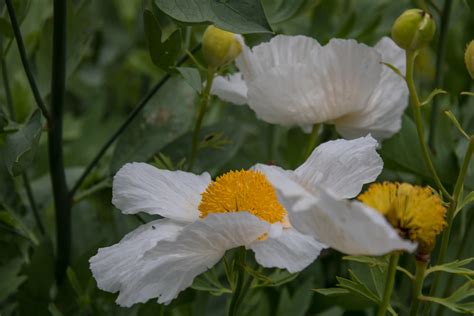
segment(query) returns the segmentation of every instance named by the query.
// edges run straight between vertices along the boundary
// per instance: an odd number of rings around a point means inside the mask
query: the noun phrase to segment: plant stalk
[[[428,262],[427,260],[422,260],[416,259],[416,271],[415,278],[413,284],[413,293],[410,311],[410,316],[414,316],[418,315],[418,310],[420,305],[420,301],[419,298],[422,294],[423,283]]]
[[[452,197],[443,185],[432,162],[429,150],[425,142],[423,123],[420,109],[421,105],[416,90],[413,77],[414,71],[414,63],[416,56],[416,52],[412,51],[406,51],[406,80],[410,95],[410,101],[412,109],[418,136],[419,143],[422,150],[423,157],[426,164],[435,182],[438,187],[447,198],[452,202]]]
[[[18,48],[22,64],[24,69],[37,106],[39,107],[43,115],[49,123],[50,119],[50,115],[44,103],[38,88],[29,63],[19,25],[11,0],[5,0],[12,27]]]
[[[309,136],[304,158],[307,159],[311,154],[315,148],[318,144],[318,140],[319,132],[321,125],[322,124],[314,124],[312,128],[311,134]]]
[[[441,86],[443,82],[443,69],[447,47],[447,37],[451,12],[452,4],[452,0],[445,0],[443,9],[441,17],[440,29],[440,33],[438,41],[437,50],[436,69],[434,85],[433,89]],[[431,112],[429,138],[428,142],[431,149],[433,152],[435,150],[435,146],[436,130],[438,124],[439,116],[439,106],[438,99],[434,97]]]
[[[394,251],[390,256],[389,264],[387,270],[385,288],[383,297],[377,316],[384,316],[387,310],[390,305],[391,299],[392,294],[395,283],[395,277],[397,269],[398,262],[400,254]]]
[[[56,259],[56,280],[58,284],[64,279],[70,259],[71,239],[71,203],[66,180],[63,155],[63,116],[65,93],[66,59],[66,30],[67,2],[63,0],[54,0],[53,23],[53,43],[51,97],[51,116],[49,121],[48,138],[48,142],[49,162],[55,209],[56,225],[57,258]]]
[[[250,277],[246,275],[244,268],[246,261],[246,252],[245,248],[241,247],[238,251],[237,259],[238,263],[238,267],[237,278],[233,292],[230,305],[229,307],[228,316],[234,316],[239,315],[238,312],[239,307],[248,290],[250,287],[252,281]]]
[[[205,87],[201,94],[200,103],[199,101],[197,118],[196,120],[192,138],[192,145],[189,163],[188,166],[188,171],[191,171],[196,157],[199,149],[199,137],[202,124],[207,108],[210,98],[210,93],[212,86],[216,69],[209,67],[207,71],[207,79]]]

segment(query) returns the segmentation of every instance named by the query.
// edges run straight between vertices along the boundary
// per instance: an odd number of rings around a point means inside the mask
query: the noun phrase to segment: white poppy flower
[[[309,207],[320,206],[320,197],[331,194],[324,191],[316,195],[310,188],[314,182],[343,198],[352,197],[360,191],[363,184],[373,181],[382,169],[382,161],[375,150],[376,142],[371,136],[351,141],[339,140],[320,145],[306,162],[294,171],[286,171],[274,166],[257,165],[250,170],[230,171],[213,181],[207,172],[200,175],[179,171],[161,170],[144,163],[126,164],[115,176],[113,186],[113,204],[127,214],[142,212],[166,217],[141,226],[127,235],[116,245],[100,249],[96,255],[90,259],[91,269],[100,289],[112,292],[120,292],[116,302],[123,306],[128,306],[157,297],[159,303],[168,303],[193,282],[194,278],[216,264],[227,250],[241,246],[253,250],[257,262],[264,267],[274,267],[286,269],[291,272],[301,271],[316,259],[323,248],[334,244],[333,239],[311,233],[304,234],[293,228],[287,211],[301,211]],[[328,229],[335,226],[350,232],[357,229],[362,229],[354,239],[354,246],[346,249],[348,253],[358,253],[362,242],[377,236],[377,253],[406,248],[405,242],[400,240],[381,216],[376,211],[363,218],[356,212],[352,215],[341,214],[329,204],[327,211],[334,211],[336,215],[329,217]],[[332,236],[338,232],[323,232]],[[335,199],[333,203],[343,203]]]
[[[307,130],[309,126],[319,123],[333,123],[344,138],[357,138],[371,133],[376,139],[384,139],[398,132],[401,127],[401,117],[408,103],[408,90],[404,81],[381,62],[391,63],[405,73],[405,53],[390,39],[386,37],[380,40],[373,48],[353,40],[333,39],[323,47],[314,39],[303,36],[290,36],[278,35],[269,42],[258,45],[250,49],[244,45],[242,53],[235,62],[241,72],[227,78],[217,77],[211,92],[224,100],[237,104],[248,104],[259,118],[270,123],[285,125],[298,125]]]
[[[396,231],[379,212],[357,201],[349,201],[345,199],[354,197],[361,191],[363,184],[374,181],[382,169],[382,160],[375,152],[377,143],[371,136],[350,141],[342,140],[331,141],[318,146],[304,164],[293,171],[284,170],[276,166],[257,165],[254,169],[262,171],[277,190],[280,201],[288,212],[290,221],[293,227],[304,234],[311,235],[330,247],[347,254],[356,255],[382,255],[395,250],[405,250],[411,252],[416,249],[416,244],[401,238]]]

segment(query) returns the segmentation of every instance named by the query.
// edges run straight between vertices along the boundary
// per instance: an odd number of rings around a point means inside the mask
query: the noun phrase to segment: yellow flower
[[[412,185],[407,183],[395,183],[386,182],[380,183],[372,184],[367,191],[359,196],[358,200],[378,211],[385,216],[392,226],[396,228],[401,236],[409,239],[418,243],[418,254],[429,254],[434,248],[436,236],[445,228],[446,224],[445,218],[446,208],[442,205],[442,201],[437,194],[433,192],[430,188]]]

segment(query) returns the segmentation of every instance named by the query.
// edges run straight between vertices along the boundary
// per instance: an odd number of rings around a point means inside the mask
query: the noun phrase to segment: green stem
[[[412,51],[406,51],[406,80],[410,95],[410,100],[418,136],[419,143],[421,148],[424,160],[435,182],[438,187],[447,198],[452,202],[452,197],[443,185],[438,175],[431,159],[429,150],[425,142],[424,130],[420,107],[421,106],[416,90],[413,77],[414,69],[414,63],[416,56],[416,52]]]
[[[451,202],[447,212],[446,220],[447,222],[447,226],[442,235],[442,239],[440,248],[436,264],[439,265],[444,263],[449,242],[453,222],[458,200],[461,193],[464,181],[474,150],[474,137],[471,136],[468,148],[463,159],[463,163],[456,182],[453,194],[453,201]],[[429,296],[436,296],[436,294],[440,280],[440,273],[437,273],[434,278],[432,284],[430,288]],[[430,308],[428,304],[424,311],[424,315],[429,315]]]
[[[191,171],[196,157],[199,149],[199,136],[204,116],[206,112],[210,97],[210,93],[212,86],[216,70],[209,67],[207,73],[207,78],[206,85],[201,95],[200,101],[198,107],[198,113],[193,133],[192,140],[192,146],[190,158],[188,167],[188,171]]]
[[[387,310],[390,305],[391,297],[393,290],[395,282],[395,278],[399,257],[399,253],[394,252],[390,256],[389,264],[387,270],[385,288],[383,298],[377,314],[379,316],[384,316]]]
[[[51,93],[51,116],[49,121],[48,138],[49,162],[55,209],[56,225],[57,258],[56,259],[56,279],[59,285],[64,278],[70,260],[71,240],[71,202],[69,195],[65,172],[63,152],[63,116],[65,93],[66,57],[66,30],[67,2],[63,0],[54,0],[53,13],[53,45]]]
[[[413,285],[413,294],[411,306],[410,311],[410,316],[414,316],[418,315],[418,311],[420,304],[420,302],[419,297],[422,295],[422,291],[423,283],[428,262],[425,260],[418,260],[417,258],[416,263],[416,273]]]
[[[305,159],[307,159],[311,154],[314,149],[318,144],[318,139],[319,131],[321,124],[314,124],[312,128],[311,134],[309,136],[307,146],[305,152]]]
[[[90,173],[97,165],[101,159],[105,154],[108,150],[118,138],[130,125],[149,101],[164,85],[171,77],[171,74],[166,74],[161,80],[154,85],[148,93],[144,96],[125,120],[109,138],[106,142],[100,149],[93,159],[87,166],[81,175],[72,188],[69,193],[70,199],[73,199],[75,195],[79,189],[81,185]],[[177,66],[181,65],[188,60],[189,56],[185,55],[178,61]],[[195,52],[201,48],[200,44],[193,48],[191,52]]]
[[[43,116],[46,118],[49,123],[50,120],[50,116],[42,98],[38,88],[34,77],[29,64],[27,55],[20,29],[16,16],[13,5],[11,0],[5,0],[12,27],[17,44],[20,55],[21,60],[31,89],[36,103],[42,112]]]
[[[433,89],[442,86],[443,76],[444,72],[443,71],[444,62],[447,48],[447,36],[449,24],[451,13],[452,4],[452,0],[445,0],[442,15],[441,14],[440,33],[437,48],[436,71],[434,85]],[[438,98],[434,98],[433,101],[431,113],[429,138],[428,143],[431,150],[435,150],[435,144],[436,130],[439,117],[439,107]]]
[[[14,110],[12,97],[11,90],[8,78],[7,66],[5,61],[5,57],[1,58],[2,78],[3,83],[5,92],[7,107],[10,114],[11,119],[16,121],[15,112]]]
[[[242,301],[249,289],[252,281],[250,277],[246,275],[244,268],[246,261],[246,252],[245,248],[241,247],[238,251],[237,259],[238,263],[238,267],[237,278],[233,292],[231,302],[229,307],[228,316],[234,316],[238,315],[238,310],[240,305]]]

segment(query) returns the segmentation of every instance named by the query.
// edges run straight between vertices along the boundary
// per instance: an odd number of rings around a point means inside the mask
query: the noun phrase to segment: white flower
[[[335,228],[334,232],[317,231],[332,236],[340,230],[348,230],[348,235],[341,231],[337,238],[344,238],[357,229],[362,231],[353,233],[355,247],[344,249],[349,253],[358,253],[365,241],[377,237],[376,241],[372,240],[377,253],[385,253],[395,249],[404,249],[408,247],[396,234],[379,213],[371,210],[363,217],[357,208],[351,216],[338,206],[344,203],[331,197],[326,199],[326,195],[336,194],[342,198],[351,197],[359,192],[363,184],[373,181],[382,169],[382,162],[375,150],[377,142],[370,137],[350,141],[340,140],[326,143],[318,147],[304,164],[294,171],[285,171],[275,166],[257,165],[251,170],[231,171],[213,181],[207,172],[200,175],[179,171],[161,170],[144,163],[127,164],[115,175],[113,187],[113,204],[126,214],[144,212],[165,217],[142,226],[127,235],[116,245],[100,249],[96,255],[90,259],[91,269],[100,289],[112,292],[120,292],[116,302],[123,306],[128,306],[157,297],[159,303],[168,303],[193,282],[194,278],[216,264],[227,250],[241,246],[253,250],[257,262],[262,266],[284,268],[291,272],[301,271],[316,259],[323,248],[335,244],[331,237],[314,234],[310,229],[306,235],[293,228],[290,211],[302,211],[323,205],[320,199],[324,197],[323,203],[334,203],[337,207],[328,204],[327,212],[335,212],[327,220],[328,229]],[[314,182],[329,191],[313,191]]]
[[[263,172],[277,190],[280,201],[288,212],[290,221],[293,227],[304,234],[311,235],[330,247],[347,254],[356,255],[382,255],[395,250],[405,250],[411,252],[416,249],[416,244],[412,243],[401,238],[396,231],[379,212],[357,201],[349,201],[345,199],[355,197],[361,191],[363,184],[374,181],[382,169],[382,161],[375,152],[377,143],[372,137],[368,136],[350,141],[340,140],[327,142],[317,147],[305,163],[293,171],[284,170],[276,166],[258,165],[254,168]]]
[[[316,123],[333,123],[344,138],[355,138],[371,133],[376,139],[384,139],[398,132],[401,126],[401,117],[408,103],[408,92],[405,82],[382,62],[390,63],[405,72],[405,53],[389,38],[383,38],[373,48],[352,40],[333,39],[323,47],[314,39],[303,36],[290,36],[278,35],[269,42],[258,45],[250,49],[244,45],[242,53],[235,62],[241,73],[228,78],[218,77],[212,89],[212,93],[227,101],[237,104],[248,104],[259,118],[270,123],[286,125],[298,125],[306,129]]]

